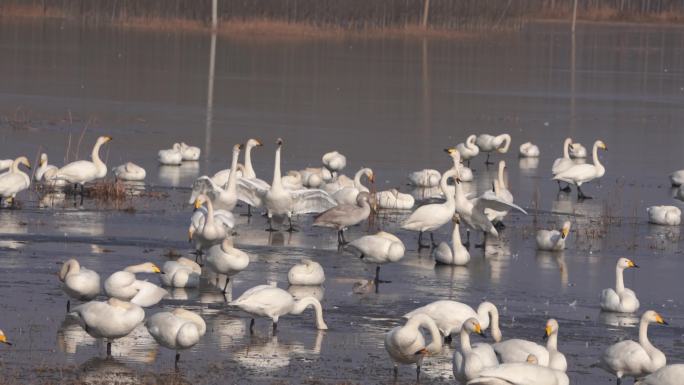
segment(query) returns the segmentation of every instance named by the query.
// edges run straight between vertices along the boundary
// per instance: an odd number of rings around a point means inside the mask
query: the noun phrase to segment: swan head
[[[235,153],[239,153],[242,148],[243,148],[243,144],[235,144],[233,147],[233,151],[234,155]]]
[[[554,319],[549,319],[546,324],[545,329],[545,333],[543,337],[544,340],[548,339],[552,334],[557,333],[559,326],[558,322]]]
[[[100,136],[99,138],[98,136],[97,143],[100,144],[104,144],[114,139],[110,136]]]
[[[77,260],[72,258],[63,263],[61,268],[58,274],[60,281],[64,282],[67,276],[72,269],[80,267],[78,262]]]
[[[278,138],[276,142],[277,147],[278,146],[282,146],[283,144],[283,140],[282,138]]]
[[[31,168],[28,158],[25,156],[21,156],[17,158],[16,157],[15,161],[17,165],[21,164],[26,166],[28,169],[32,169]]]
[[[39,166],[43,166],[48,163],[48,157],[46,153],[42,153],[40,157]]]
[[[663,325],[668,325],[668,323],[664,320],[662,316],[656,312],[652,310],[650,310],[645,312],[642,316],[642,320],[646,320],[650,323],[655,323]]]
[[[129,266],[124,270],[126,271],[134,273],[147,273],[160,274],[164,274],[159,267],[155,265],[156,264],[150,262],[146,262],[138,265]]]
[[[460,154],[456,148],[454,147],[451,147],[444,149],[445,152],[454,159],[454,161],[458,162],[460,159]]]
[[[571,226],[571,222],[569,221],[565,221],[562,227],[561,231],[561,235],[562,239],[568,238],[566,237],[568,236]]]
[[[624,269],[633,268],[638,268],[640,267],[631,260],[623,257],[618,260],[617,264],[618,268]]]
[[[604,150],[607,151],[607,147],[603,141],[601,140],[597,140],[595,143],[595,145],[596,147]]]
[[[458,214],[454,214],[452,217],[452,222],[455,224],[460,224],[460,218]]]
[[[388,259],[393,262],[397,261],[403,257],[405,253],[405,247],[402,242],[392,242],[389,247],[387,253]]]
[[[256,139],[250,139],[246,142],[246,146],[247,148],[258,147],[263,146],[263,144],[260,140]]]
[[[2,330],[0,330],[0,343],[2,343],[10,346],[13,344],[7,340],[7,338]]]
[[[200,208],[206,201],[207,203],[208,197],[204,194],[200,194],[195,200],[194,205],[194,209],[196,210]]]
[[[474,318],[469,318],[464,322],[462,327],[468,332],[471,333],[477,334],[484,338],[486,335],[485,331],[482,328],[478,320]]]
[[[180,328],[176,336],[176,342],[178,346],[182,349],[187,349],[195,345],[199,341],[200,335],[197,325],[192,322],[185,322]]]
[[[366,167],[364,172],[365,174],[368,178],[371,183],[374,183],[375,181],[375,175],[372,169]]]

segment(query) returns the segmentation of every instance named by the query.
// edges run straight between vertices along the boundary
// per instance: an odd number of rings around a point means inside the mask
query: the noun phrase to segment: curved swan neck
[[[657,350],[650,342],[648,338],[648,331],[649,321],[643,317],[640,321],[639,328],[639,341],[640,345],[645,349],[650,356],[653,351]]]
[[[244,162],[245,174],[250,177],[254,175],[255,175],[251,159],[251,152],[253,148],[253,146],[251,145],[247,145],[245,151]]]
[[[301,314],[308,306],[312,306],[314,309],[316,324],[317,328],[322,329],[327,329],[327,326],[323,318],[323,311],[322,307],[320,303],[316,298],[312,297],[305,297],[295,302],[291,311],[290,310],[290,314]]]
[[[549,336],[548,335],[547,346],[547,350],[552,351],[556,351],[558,350],[557,346],[558,342],[557,341],[558,337],[558,333],[559,332],[555,331]]]
[[[563,145],[563,156],[564,158],[569,159],[570,158],[569,153],[569,147],[572,141],[571,138],[566,138]]]
[[[435,353],[441,350],[442,346],[442,337],[439,329],[433,319],[428,316],[424,314],[417,314],[408,320],[405,325],[406,328],[417,329],[422,327],[430,331],[432,342],[426,347],[431,353]]]
[[[616,291],[618,294],[624,291],[625,288],[623,274],[624,270],[622,267],[618,266],[616,268]]]
[[[11,172],[16,173],[20,172],[19,166],[21,163],[21,158],[16,158],[12,163],[11,168]]]
[[[471,351],[472,350],[469,333],[465,327],[462,327],[460,333],[460,340],[461,348],[462,352],[467,353]]]
[[[598,167],[603,168],[603,166],[600,162],[598,155],[598,143],[595,143],[593,147],[592,153],[593,157],[593,163],[595,167]]]
[[[498,136],[498,138],[502,138],[502,142],[504,143],[504,147],[500,149],[500,152],[504,153],[508,151],[511,141],[511,136],[508,134],[503,134]]]
[[[64,281],[68,275],[72,273],[77,275],[80,271],[80,266],[79,264],[76,260],[72,259],[63,264],[59,274],[60,281]]]
[[[205,226],[214,224],[214,217],[213,204],[212,204],[210,199],[206,199],[207,211],[207,217],[205,221]]]
[[[371,172],[371,169],[367,168],[363,168],[356,172],[356,173],[353,180],[354,186],[356,188],[362,191],[364,187],[361,182],[361,176],[366,175]]]
[[[448,187],[448,183],[447,183],[449,178],[453,178],[456,174],[457,171],[453,168],[443,174],[440,183],[440,187],[442,192],[446,198],[447,204],[454,204],[455,194],[449,194]],[[458,184],[458,182],[455,183]],[[455,187],[458,188],[458,186]]]
[[[273,176],[272,187],[278,188],[282,188],[281,175],[281,145],[278,145],[278,148],[276,149],[275,156],[274,172]]]
[[[466,147],[471,150],[474,150],[476,146],[475,141],[476,143],[477,136],[475,135],[471,135],[467,138],[466,145],[467,145]]]
[[[91,157],[92,160],[98,168],[105,165],[101,160],[99,156],[99,151],[101,146],[104,143],[98,140],[94,146],[92,150]]]
[[[231,163],[231,171],[229,175],[227,191],[231,192],[236,192],[237,172],[237,166],[239,155],[239,149],[234,149],[233,151]]]

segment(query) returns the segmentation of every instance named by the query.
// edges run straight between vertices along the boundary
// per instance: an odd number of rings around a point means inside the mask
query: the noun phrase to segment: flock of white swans
[[[499,161],[499,173],[490,190],[476,197],[465,193],[462,186],[475,178],[469,166],[472,159],[485,152],[487,165],[493,153],[507,153],[512,140],[509,135],[470,135],[465,142],[445,150],[451,165],[445,172],[429,169],[413,172],[407,177],[412,185],[436,189],[435,197],[414,209],[415,197],[395,190],[377,191],[362,184],[364,176],[372,185],[375,176],[371,168],[361,168],[352,179],[340,173],[346,166],[346,157],[335,150],[322,156],[322,166],[287,172],[283,175],[280,162],[283,140],[276,141],[274,169],[271,184],[257,177],[251,161],[252,151],[264,144],[255,138],[233,148],[230,168],[195,180],[189,201],[194,207],[187,232],[197,255],[195,261],[183,257],[165,262],[161,268],[150,262],[128,266],[101,281],[99,274],[82,266],[75,258],[64,262],[58,275],[68,299],[67,310],[92,337],[106,339],[108,355],[113,341],[129,334],[143,322],[157,343],[176,352],[176,366],[182,350],[195,346],[206,332],[206,324],[198,314],[179,308],[146,316],[145,308],[153,307],[169,294],[163,287],[199,287],[203,268],[226,277],[224,293],[231,277],[248,268],[250,256],[234,246],[232,236],[236,223],[233,212],[240,201],[247,205],[248,216],[255,210],[266,213],[269,231],[287,219],[287,231],[296,231],[292,217],[312,213],[316,215],[312,225],[336,229],[339,246],[358,255],[365,262],[377,266],[373,285],[380,286],[379,266],[402,259],[406,246],[396,235],[383,231],[347,241],[344,230],[367,220],[373,211],[381,209],[413,210],[400,227],[418,233],[418,248],[430,248],[437,263],[466,266],[470,259],[470,231],[482,232],[485,237],[497,237],[507,214],[513,210],[527,214],[515,201],[503,177],[505,161]],[[569,385],[567,360],[558,346],[560,324],[554,319],[547,320],[544,329],[545,346],[522,339],[503,339],[497,306],[485,301],[475,309],[457,301],[438,300],[405,314],[406,323],[387,332],[384,345],[394,365],[394,375],[398,376],[398,364],[416,364],[418,379],[422,362],[431,355],[439,355],[443,344],[450,343],[454,335],[460,342],[453,356],[453,375],[462,384]],[[634,377],[639,385],[681,385],[684,377],[684,364],[666,365],[666,356],[648,341],[647,330],[650,323],[667,324],[660,314],[648,309],[640,318],[638,342],[626,340],[607,347],[596,365],[616,376],[618,385],[623,377]],[[317,330],[327,330],[321,303],[314,296],[295,297],[272,282],[251,288],[229,303],[254,317],[270,317],[275,334],[280,316],[300,313],[312,306]],[[551,170],[560,190],[577,189],[578,199],[587,199],[580,186],[603,176],[605,172],[598,151],[608,149],[600,139],[593,144],[591,163],[575,161],[587,156],[586,148],[569,138],[563,143],[563,156],[555,160]],[[79,160],[59,168],[50,164],[44,153],[33,176],[35,182],[83,191],[84,185],[107,176],[107,167],[99,155],[100,147],[112,140],[109,136],[98,137],[89,160]],[[601,308],[606,312],[636,313],[640,306],[636,294],[624,285],[623,270],[639,267],[631,260],[621,257],[616,264],[615,288],[603,289],[599,298]],[[0,198],[7,205],[15,203],[16,195],[30,186],[32,178],[19,167],[31,165],[23,155],[13,160],[0,160]],[[288,274],[289,284],[319,286],[326,280],[322,265],[307,259],[292,267]],[[572,226],[568,220],[558,229],[538,229],[536,241],[539,250],[563,251]],[[159,151],[157,160],[166,166],[199,159],[201,149],[178,142],[172,148]],[[666,225],[679,225],[681,212],[673,206],[654,206],[647,209],[650,222]],[[130,162],[114,168],[113,173],[120,180],[144,180],[146,174],[143,168]],[[453,223],[451,242],[435,243],[432,231]],[[520,157],[539,157],[540,149],[530,142],[520,145]],[[470,343],[471,334],[485,336],[488,329],[495,343]],[[684,169],[671,175],[672,185],[684,184]],[[138,277],[143,274],[159,274],[161,286]],[[467,241],[463,244],[459,226],[466,225]],[[1,330],[0,343],[10,344]],[[104,293],[109,298],[105,301],[95,300]],[[239,164],[239,155],[244,150],[244,162]],[[71,307],[72,300],[86,303]],[[424,237],[429,231],[431,237],[426,243]],[[250,332],[255,326],[251,318]]]

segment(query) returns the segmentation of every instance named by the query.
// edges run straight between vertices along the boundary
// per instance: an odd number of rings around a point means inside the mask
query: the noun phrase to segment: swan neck
[[[571,143],[571,141],[569,138],[564,141],[563,150],[563,156],[565,159],[569,159],[570,158],[569,153],[569,147]]]
[[[250,177],[255,174],[252,163],[251,158],[251,152],[253,148],[252,146],[247,146],[245,153],[244,161],[245,173],[249,177]]]
[[[92,150],[91,157],[92,160],[99,169],[101,166],[105,166],[103,162],[101,160],[99,156],[99,151],[102,144],[102,142],[98,141],[94,146]]]
[[[618,266],[617,268],[616,266],[616,291],[618,294],[624,291],[625,288],[623,274],[624,270],[623,268]]]
[[[440,351],[442,347],[442,340],[443,338],[436,324],[433,319],[428,316],[424,314],[419,314],[410,318],[406,323],[405,327],[416,330],[422,327],[426,329],[430,332],[432,340],[430,344],[426,347],[430,353],[436,353]]]
[[[443,174],[440,183],[440,188],[443,194],[445,195],[447,204],[453,204],[455,198],[454,194],[449,194],[448,189],[448,179],[454,177],[456,170],[453,168]],[[459,188],[456,185],[455,188]],[[455,183],[458,185],[458,182]]]
[[[547,344],[547,350],[552,351],[556,351],[558,350],[557,346],[558,342],[557,343],[558,336],[557,331],[555,331],[548,337]]]
[[[460,340],[461,348],[462,352],[467,353],[471,351],[472,350],[469,333],[464,326],[462,328],[460,332]]]
[[[599,167],[603,168],[603,166],[600,162],[598,155],[598,145],[594,144],[592,152],[593,158],[593,162],[595,167]]]
[[[452,234],[452,243],[454,250],[459,246],[462,246],[461,238],[460,233],[460,228],[459,224],[455,222]]]
[[[212,204],[210,199],[206,199],[207,211],[207,217],[205,221],[205,226],[208,225],[213,225],[214,223],[214,217],[213,204]],[[233,174],[231,171],[231,175]]]
[[[650,356],[653,351],[657,350],[650,342],[648,338],[648,332],[649,320],[642,318],[639,325],[639,341],[640,345],[645,349]]]
[[[503,141],[504,147],[500,149],[501,154],[502,153],[506,153],[508,151],[511,141],[511,136],[507,134],[503,134],[498,137],[503,139]]]
[[[470,135],[468,138],[466,143],[468,148],[471,150],[474,150],[476,146],[475,142],[477,137],[474,135]]]
[[[11,172],[16,173],[20,172],[19,166],[21,162],[20,158],[16,158],[12,163],[11,168]]]
[[[61,281],[64,281],[68,275],[72,273],[77,275],[80,271],[80,267],[77,261],[75,260],[69,260],[63,264],[62,268],[61,268],[59,276]]]
[[[234,150],[233,153],[231,163],[231,167],[230,169],[231,171],[229,175],[227,191],[232,192],[236,191],[237,173],[237,166],[239,154],[239,151]]]
[[[316,298],[312,297],[304,297],[294,303],[292,310],[291,309],[290,314],[301,314],[307,307],[312,306],[314,309],[314,313],[316,324],[319,329],[326,325],[323,316],[323,311],[322,307],[320,303]],[[326,326],[322,328],[327,328]]]
[[[273,179],[272,186],[273,187],[281,188],[282,187],[281,176],[281,146],[279,145],[275,153],[275,159]]]
[[[504,182],[504,172],[505,164],[503,163],[499,163],[498,176],[499,188],[505,188],[506,186]]]

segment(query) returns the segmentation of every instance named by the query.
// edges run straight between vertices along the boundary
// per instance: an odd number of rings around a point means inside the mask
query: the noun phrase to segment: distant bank
[[[469,35],[474,32],[515,30],[531,20],[571,20],[575,0],[217,0],[218,33],[249,36],[266,35],[277,37],[328,37],[358,35],[369,37],[382,36],[452,37]],[[211,30],[212,0],[3,0],[0,4],[0,17],[61,18],[94,25],[114,25],[154,29],[207,31]],[[577,16],[579,21],[595,21],[684,24],[684,0],[577,0]]]

